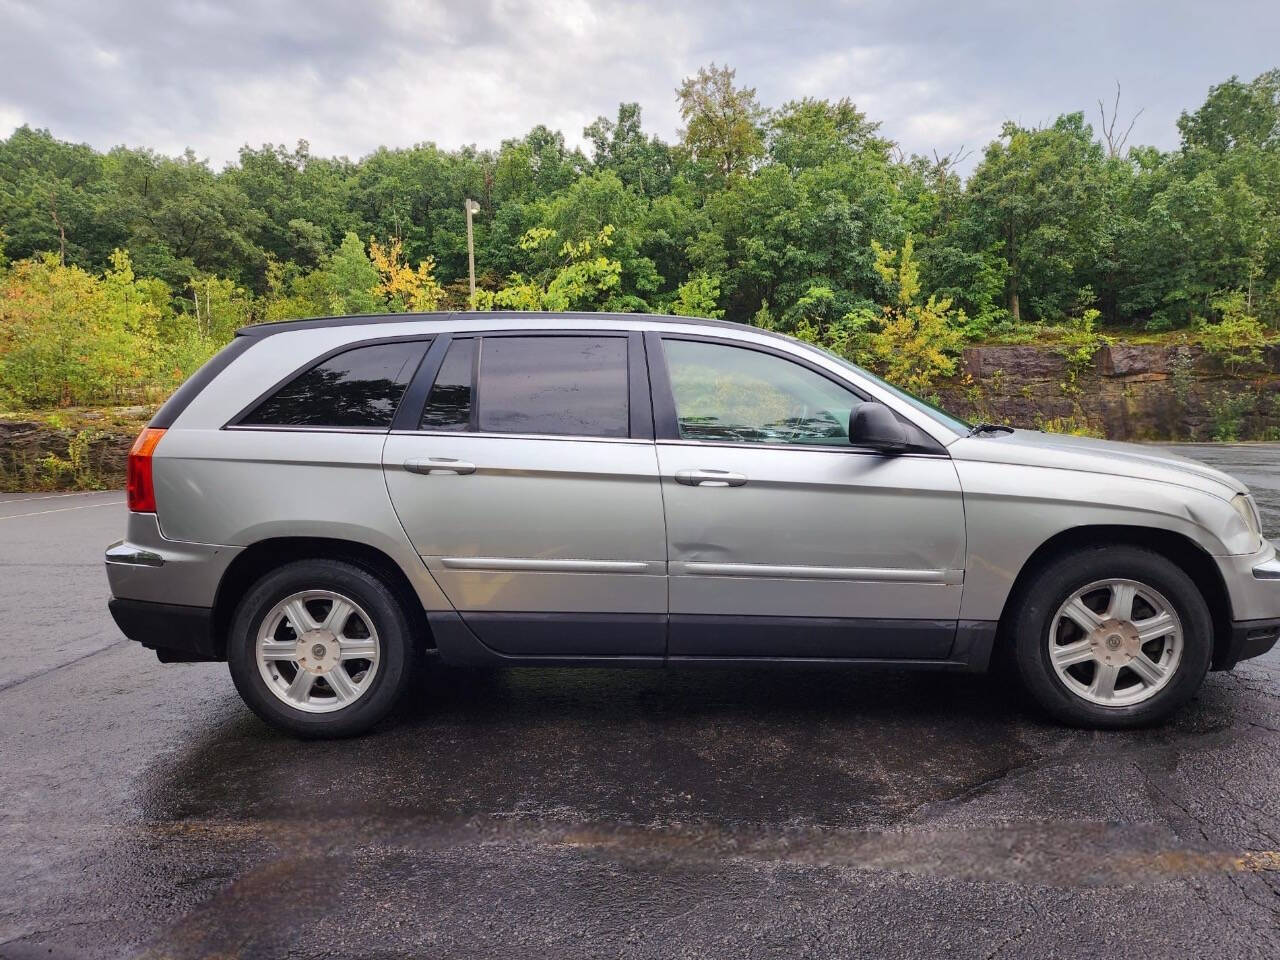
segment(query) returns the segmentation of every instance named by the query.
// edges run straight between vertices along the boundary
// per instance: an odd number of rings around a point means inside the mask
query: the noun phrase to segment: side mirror
[[[869,447],[890,455],[907,451],[911,446],[907,429],[897,418],[887,406],[876,402],[864,402],[856,407],[851,414],[849,429],[849,438],[852,445]]]

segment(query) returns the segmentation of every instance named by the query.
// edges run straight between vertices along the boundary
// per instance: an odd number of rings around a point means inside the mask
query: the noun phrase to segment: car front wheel
[[[290,563],[260,579],[240,602],[228,641],[228,658],[232,678],[243,699],[260,717],[277,727],[303,737],[345,737],[366,731],[392,708],[409,682],[414,652],[411,628],[397,598],[379,578],[363,568],[339,561],[318,559]]]
[[[1022,594],[1012,620],[1017,668],[1023,683],[1039,703],[1058,719],[1075,725],[1104,728],[1126,728],[1160,721],[1189,700],[1197,692],[1209,667],[1212,650],[1212,619],[1196,583],[1177,565],[1155,552],[1127,545],[1088,549],[1062,556],[1037,573]]]

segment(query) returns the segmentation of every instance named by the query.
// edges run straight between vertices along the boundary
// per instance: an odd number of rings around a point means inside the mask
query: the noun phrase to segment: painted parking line
[[[0,516],[0,521],[40,515],[95,508],[105,506],[115,506],[124,504],[125,500],[117,500],[71,507],[55,508],[10,515]]]
[[[11,503],[19,503],[70,497],[97,496],[114,493],[117,491],[79,491],[64,493],[44,494],[28,496],[19,495],[7,498],[6,495],[0,495],[0,505]]]

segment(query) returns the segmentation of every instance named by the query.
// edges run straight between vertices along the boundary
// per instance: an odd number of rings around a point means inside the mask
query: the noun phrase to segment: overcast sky
[[[1096,124],[1097,98],[1111,99],[1117,79],[1123,85],[1122,116],[1144,107],[1130,142],[1175,146],[1177,113],[1200,104],[1209,86],[1235,74],[1248,79],[1280,63],[1280,0],[1165,0],[1161,2],[1018,0],[858,0],[784,3],[588,0],[257,0],[0,0],[0,137],[24,122],[103,149],[120,143],[178,153],[188,146],[220,168],[242,145],[309,140],[315,153],[361,156],[377,146],[431,141],[448,148],[470,143],[491,147],[542,122],[580,143],[582,126],[626,100],[640,101],[646,128],[671,140],[679,126],[673,90],[683,76],[712,61],[731,64],[769,107],[800,96],[850,97],[910,153],[983,147],[1009,118],[1032,126],[1079,108]]]

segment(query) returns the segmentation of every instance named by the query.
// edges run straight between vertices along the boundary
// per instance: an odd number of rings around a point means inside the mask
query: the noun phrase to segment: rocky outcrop
[[[137,432],[136,428],[111,424],[57,428],[43,422],[0,420],[0,490],[83,489],[123,487],[128,453]]]
[[[1086,431],[1117,440],[1280,439],[1280,349],[1268,349],[1260,366],[1232,372],[1198,347],[1115,343],[1101,347],[1090,361],[1073,369],[1063,352],[1051,346],[978,346],[965,349],[958,374],[940,386],[939,394],[944,406],[963,416],[1006,422],[1023,426]]]

